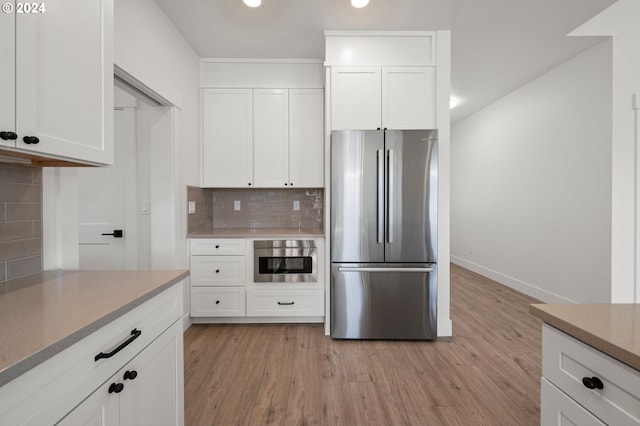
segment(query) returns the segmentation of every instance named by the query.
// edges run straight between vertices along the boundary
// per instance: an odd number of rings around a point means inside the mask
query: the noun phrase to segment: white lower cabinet
[[[191,317],[245,317],[245,289],[234,287],[191,287]]]
[[[157,426],[182,424],[184,415],[183,410],[183,376],[180,371],[183,367],[182,323],[176,322],[173,326],[146,348],[62,420],[59,424],[71,426],[78,425],[152,425]]]
[[[541,389],[541,425],[560,424],[593,425],[605,424],[610,425],[640,425],[640,372],[550,326],[543,324],[542,339],[543,375]]]
[[[583,407],[569,397],[543,377],[541,383],[541,405],[543,408],[541,411],[541,419],[540,424],[546,426],[566,426],[570,425],[591,426],[604,426],[604,424]]]
[[[247,315],[260,317],[263,316],[320,316],[324,315],[324,293],[321,289],[315,290],[288,290],[266,289],[247,289]]]
[[[0,388],[0,425],[49,425],[53,424],[78,425],[184,425],[183,336],[183,282],[180,282],[126,313]]]
[[[254,239],[232,238],[224,239],[192,238],[190,242],[190,315],[197,322],[323,322],[325,314],[325,293],[323,257],[324,239],[315,239],[317,250],[317,283],[301,282],[263,282],[259,283],[253,282],[254,270]]]

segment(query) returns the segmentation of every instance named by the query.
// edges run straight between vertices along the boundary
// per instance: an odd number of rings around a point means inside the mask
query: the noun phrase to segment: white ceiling
[[[254,9],[246,7],[241,0],[155,0],[201,57],[246,58],[324,58],[323,30],[427,30],[450,29],[452,38],[452,93],[462,99],[462,103],[452,110],[452,121],[457,121],[487,105],[598,42],[596,38],[566,37],[567,33],[612,4],[616,0],[372,0],[365,9],[353,9],[347,0],[263,0],[262,6]]]

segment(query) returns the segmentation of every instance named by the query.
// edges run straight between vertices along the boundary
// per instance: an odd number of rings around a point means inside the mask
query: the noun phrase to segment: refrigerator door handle
[[[393,227],[394,223],[393,202],[394,197],[395,193],[394,188],[394,154],[392,149],[387,150],[388,173],[387,194],[387,243],[393,243]]]
[[[384,154],[382,149],[377,150],[377,243],[383,243],[384,235]]]
[[[426,273],[435,271],[432,267],[339,267],[338,270],[340,272],[424,272]]]

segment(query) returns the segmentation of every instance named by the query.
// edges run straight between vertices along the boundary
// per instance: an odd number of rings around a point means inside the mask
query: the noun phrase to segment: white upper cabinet
[[[436,129],[436,65],[436,32],[370,32],[366,31],[352,32],[326,31],[326,66],[330,67],[330,130],[384,129]]]
[[[381,72],[380,67],[331,67],[331,130],[351,130],[360,129],[364,130],[377,129],[381,127]]]
[[[289,89],[289,176],[290,184],[296,187],[323,187],[324,181],[324,91],[320,89]]]
[[[435,67],[382,67],[382,128],[397,129],[431,129],[436,128],[436,104],[435,81]]]
[[[392,129],[428,129],[435,128],[436,99],[435,94],[435,67],[331,67],[331,130],[350,130],[361,129],[365,130],[385,128]]]
[[[40,13],[24,13],[2,14],[0,45],[3,104],[0,110],[1,131],[14,132],[18,138],[12,141],[3,140],[2,145],[16,151],[25,152],[44,157],[93,164],[113,164],[113,0],[66,0],[55,4],[41,3],[45,10],[32,8],[33,3],[11,3],[24,12],[38,10]],[[7,91],[15,91],[15,99],[4,97]],[[7,65],[15,61],[15,77]],[[15,19],[15,34],[9,34],[13,19]]]
[[[204,89],[202,95],[202,124],[203,186],[214,187],[251,187],[253,183],[253,91],[249,89]]]
[[[288,90],[280,89],[254,89],[254,120],[253,124],[254,134],[254,178],[256,187],[276,187],[289,186],[289,175],[288,171],[289,159],[289,105]]]
[[[322,88],[322,66],[320,61],[304,60],[300,62],[288,60],[243,60],[203,59],[201,73],[202,97],[202,171],[202,187],[254,187],[261,188],[324,187],[324,92]]]
[[[2,132],[0,139],[0,146],[15,146],[15,139],[13,139],[15,131],[15,45],[14,41],[15,31],[15,15],[7,13],[0,13],[0,100],[0,132]],[[11,1],[6,4],[12,4]]]

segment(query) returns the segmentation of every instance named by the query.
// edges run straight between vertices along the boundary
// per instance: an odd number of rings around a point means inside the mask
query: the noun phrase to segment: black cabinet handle
[[[588,388],[591,389],[603,389],[604,386],[601,380],[597,377],[584,377],[582,380],[583,385]]]
[[[252,184],[253,183],[248,183],[248,186],[251,186]]]
[[[101,352],[95,356],[94,360],[97,361],[104,358],[109,358],[113,356],[130,344],[136,339],[142,335],[142,331],[134,328],[131,332],[131,336],[125,341],[117,347],[108,353]]]
[[[7,131],[1,131],[0,134],[0,139],[5,140],[16,140],[18,136],[17,135],[15,132]]]
[[[215,272],[215,273],[219,273],[220,271],[218,268]]]
[[[124,386],[122,383],[112,383],[109,388],[108,391],[110,393],[119,393],[123,390]]]
[[[123,236],[123,230],[114,230],[113,233],[103,233],[100,235],[107,236],[112,236],[115,238],[122,238]]]
[[[283,306],[287,306],[294,305],[295,302],[291,301],[293,302],[282,302],[278,301],[277,304]]]
[[[23,139],[24,143],[29,144],[38,144],[39,142],[39,138],[34,136],[24,136]]]
[[[284,186],[288,186],[288,182],[287,184],[285,181]]]
[[[218,245],[216,245],[215,248],[217,249],[221,246]]]
[[[129,371],[128,369],[124,374],[124,377],[123,375],[124,380],[134,380],[137,376],[137,371],[133,370]]]
[[[293,183],[288,184],[291,186],[293,186]]]
[[[218,299],[215,303],[216,305],[220,304],[220,302]]]

